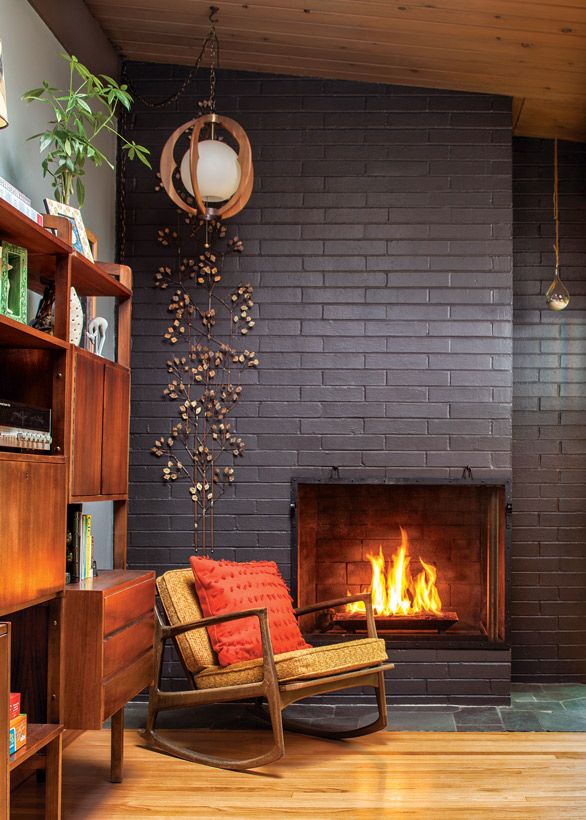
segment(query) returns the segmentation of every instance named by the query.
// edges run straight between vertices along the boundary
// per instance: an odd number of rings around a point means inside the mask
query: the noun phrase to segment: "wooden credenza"
[[[64,722],[68,729],[100,729],[105,721],[121,708],[152,681],[153,661],[155,574],[151,571],[112,570],[100,572],[99,576],[66,587],[65,600],[65,696]]]
[[[152,682],[154,663],[153,658],[155,575],[154,571],[102,570],[99,576],[67,586],[65,594],[64,721],[67,730],[100,729],[107,718],[112,718],[112,780],[119,783],[122,777],[124,709],[125,704]]]

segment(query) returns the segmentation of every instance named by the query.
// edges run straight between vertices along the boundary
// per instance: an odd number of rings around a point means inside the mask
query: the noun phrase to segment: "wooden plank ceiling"
[[[586,141],[586,0],[398,0],[217,0],[222,67],[256,71],[504,94],[513,97],[513,118],[515,134]],[[203,0],[85,0],[88,7],[113,43],[128,59],[192,65],[208,27],[209,2]]]

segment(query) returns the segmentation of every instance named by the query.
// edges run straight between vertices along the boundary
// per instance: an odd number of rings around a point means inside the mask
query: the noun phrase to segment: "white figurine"
[[[106,332],[108,327],[108,323],[106,319],[102,317],[96,317],[90,322],[88,331],[86,331],[86,335],[93,346],[94,352],[98,355],[102,355],[104,345],[106,336]]]

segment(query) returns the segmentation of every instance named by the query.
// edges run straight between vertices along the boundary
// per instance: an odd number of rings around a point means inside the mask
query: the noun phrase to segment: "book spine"
[[[0,186],[6,190],[15,197],[21,200],[25,204],[30,207],[31,205],[31,199],[18,189],[2,177],[0,175]]]
[[[72,567],[72,580],[75,582],[80,580],[80,537],[79,514],[77,511],[73,514],[72,531],[72,550],[73,554]]]
[[[43,219],[42,215],[4,188],[0,185],[0,197],[26,216],[39,225],[43,227]]]
[[[86,514],[81,514],[80,555],[80,580],[84,580],[86,576]]]
[[[91,567],[92,557],[92,540],[93,542],[91,531],[91,514],[87,514],[87,529],[86,552],[86,578],[92,577],[92,571]]]

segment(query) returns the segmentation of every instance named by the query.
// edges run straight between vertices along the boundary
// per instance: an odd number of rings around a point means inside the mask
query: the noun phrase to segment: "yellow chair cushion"
[[[170,626],[201,620],[203,616],[196,593],[193,574],[191,568],[166,571],[162,576],[157,578],[156,585]],[[206,627],[192,630],[176,638],[178,648],[185,666],[190,673],[195,674],[208,667],[217,664],[217,657],[211,645]]]
[[[297,680],[317,678],[377,665],[387,660],[385,641],[381,639],[367,638],[336,644],[303,649],[275,655],[275,665],[279,681],[283,682]],[[210,666],[194,676],[194,680],[198,689],[209,689],[258,682],[262,680],[263,672],[263,663],[261,658],[230,665],[226,667]]]

